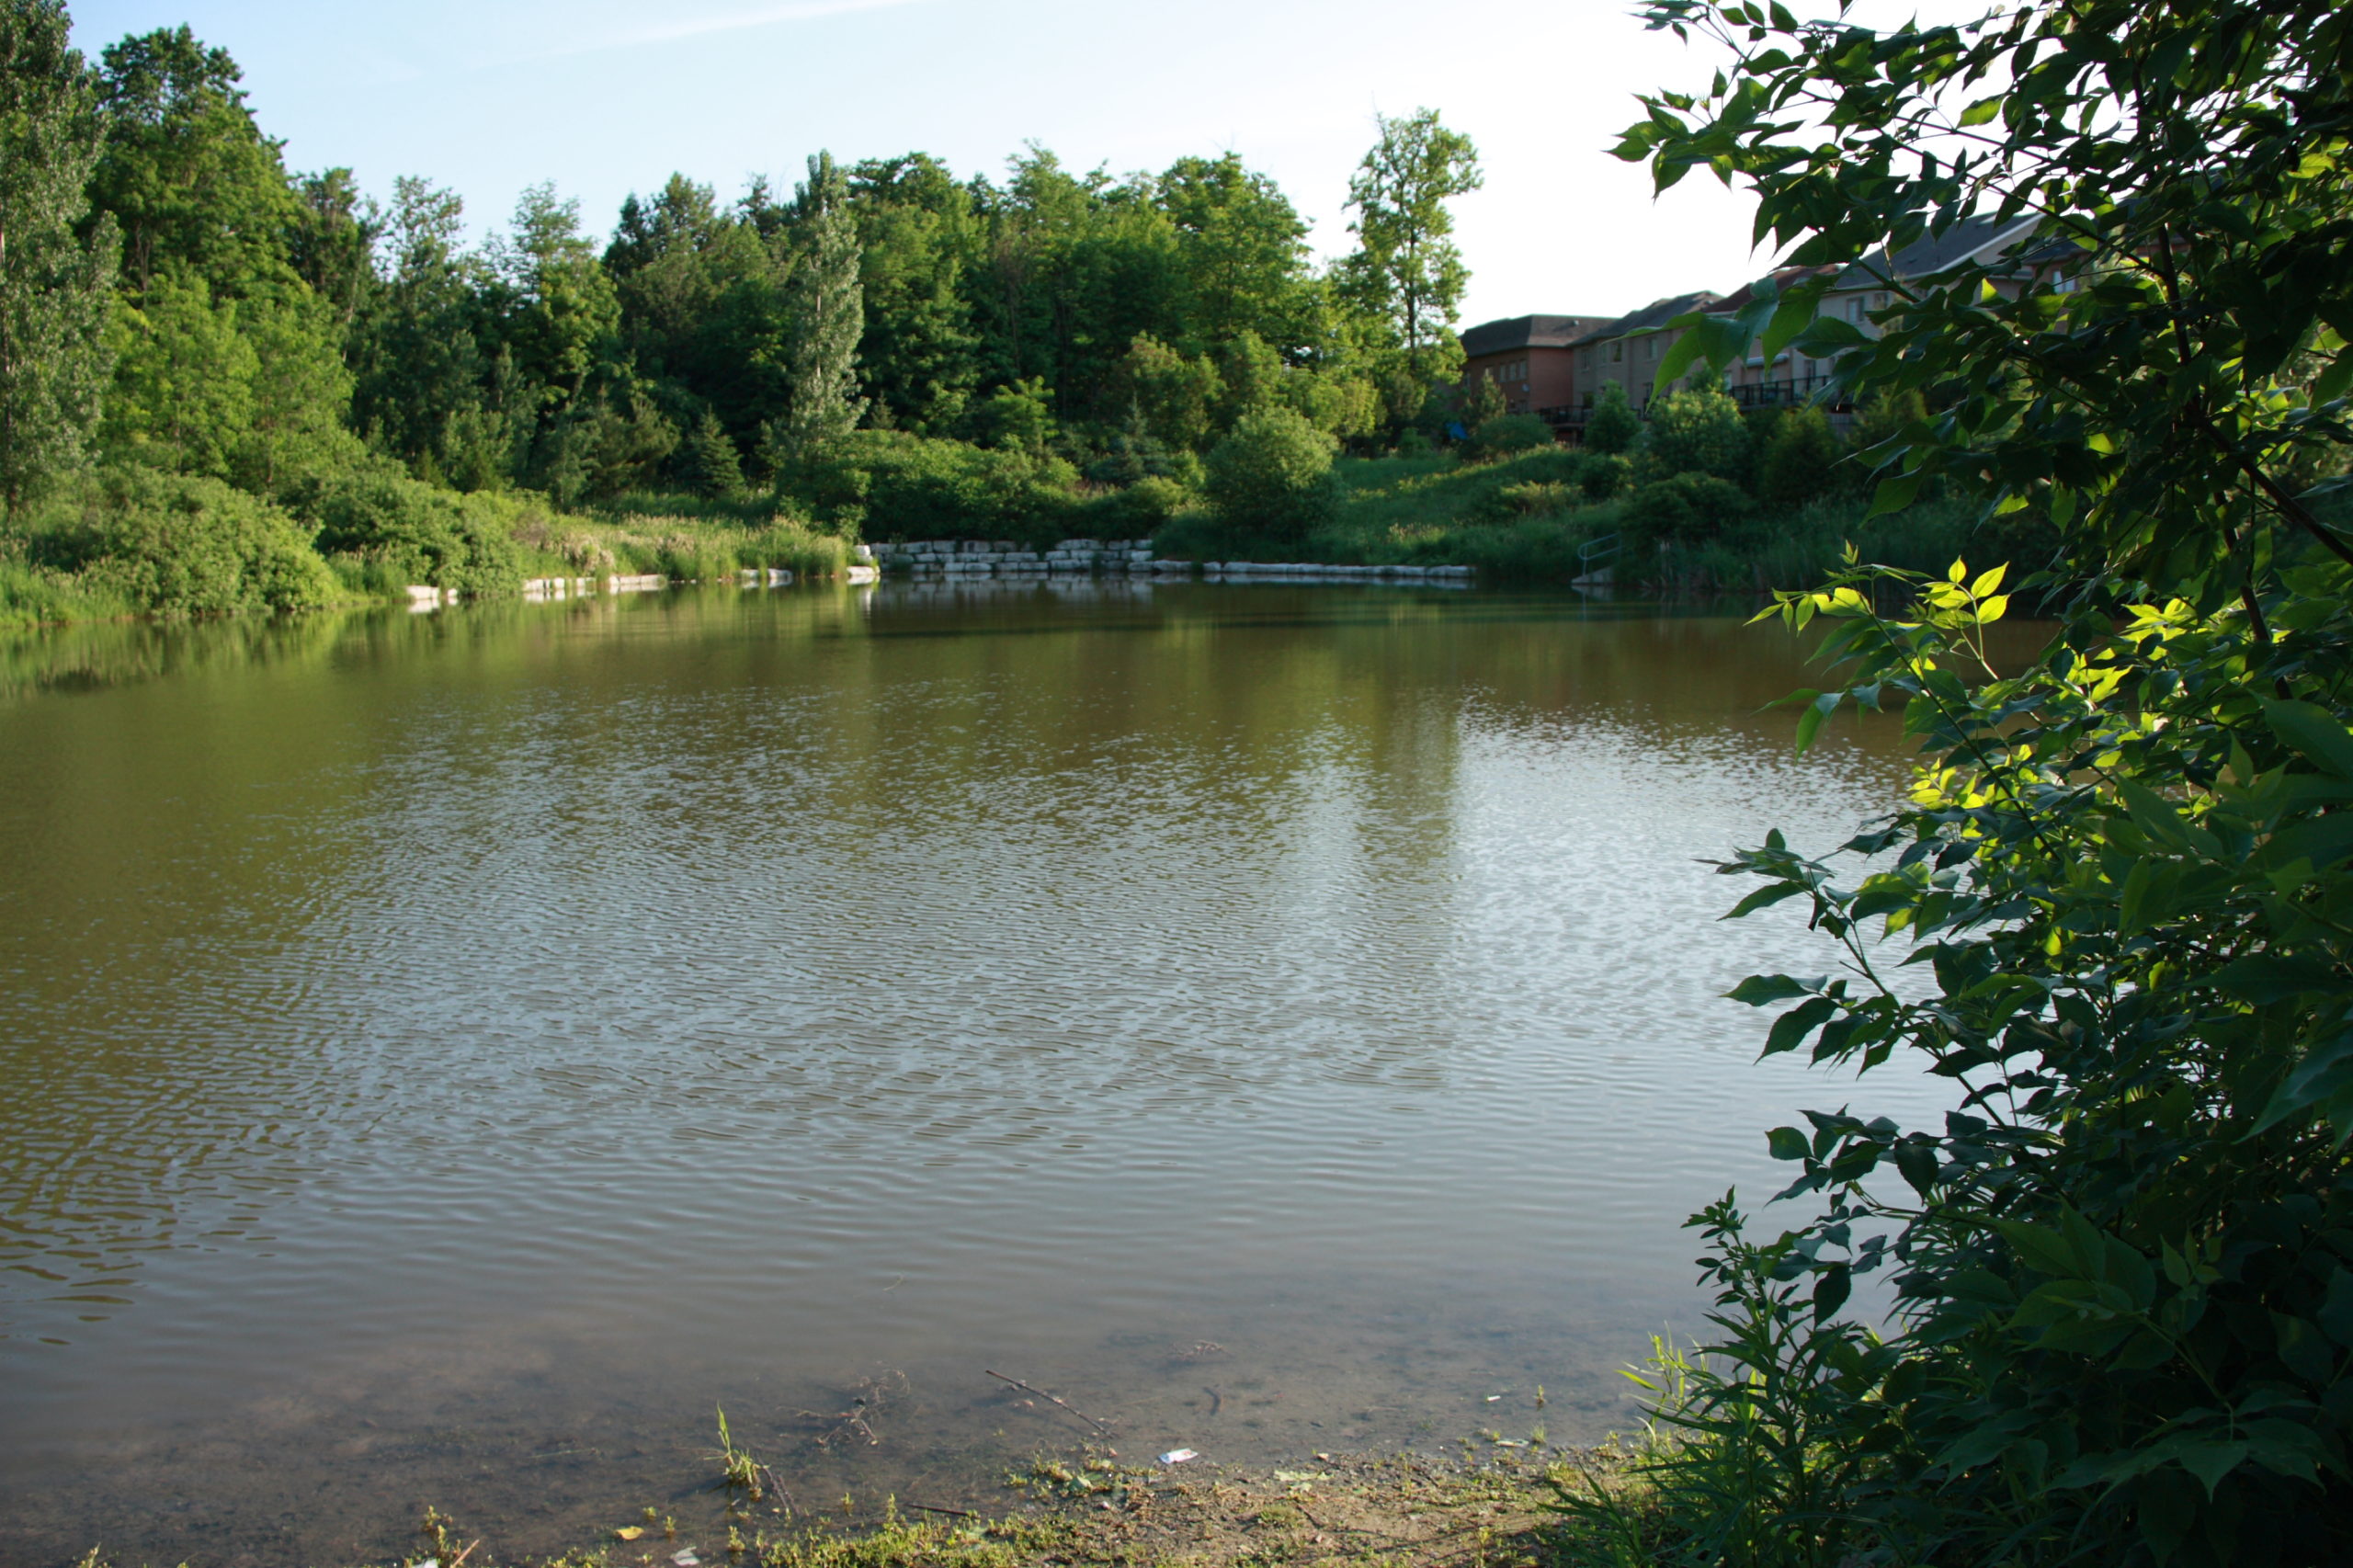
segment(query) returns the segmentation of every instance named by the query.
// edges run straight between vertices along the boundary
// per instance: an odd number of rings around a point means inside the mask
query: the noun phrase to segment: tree
[[[226,51],[207,48],[184,26],[128,38],[104,50],[99,97],[107,141],[90,187],[94,207],[113,216],[122,232],[122,272],[129,286],[142,292],[159,272],[174,267],[202,278],[216,297],[235,297],[255,284],[290,280],[289,240],[301,221],[276,142],[262,135],[246,107],[239,69]]]
[[[1288,407],[1261,407],[1244,415],[1208,456],[1206,491],[1212,506],[1222,520],[1284,543],[1296,543],[1331,516],[1336,502],[1331,472],[1334,446],[1332,438]]]
[[[796,191],[794,266],[788,290],[791,335],[788,351],[789,406],[769,444],[785,460],[800,457],[855,428],[865,409],[858,394],[857,355],[863,326],[863,299],[859,278],[860,251],[854,219],[848,209],[847,178],[827,153],[809,159],[808,178]]]
[[[1586,425],[1585,442],[1589,449],[1608,456],[1631,451],[1644,428],[1640,415],[1634,411],[1622,387],[1614,381],[1606,383],[1597,394],[1592,413]]]
[[[112,220],[102,213],[81,237],[75,232],[87,214],[86,183],[97,162],[100,131],[91,79],[81,56],[68,47],[69,21],[63,0],[0,0],[0,504],[13,510],[38,486],[75,463],[96,422],[108,371],[106,333],[116,239]]]
[[[742,500],[746,493],[738,449],[714,414],[707,411],[688,443],[688,465],[699,494],[710,499],[728,503]]]
[[[1436,111],[1425,108],[1403,118],[1377,117],[1379,139],[1351,180],[1347,203],[1357,215],[1350,231],[1358,236],[1359,249],[1348,261],[1349,275],[1363,300],[1388,317],[1404,348],[1407,368],[1424,384],[1441,379],[1451,367],[1443,363],[1469,270],[1449,238],[1454,227],[1449,200],[1482,187],[1483,179],[1472,140],[1443,126]]]
[[[1771,425],[1758,466],[1757,492],[1761,499],[1779,508],[1795,508],[1828,494],[1839,481],[1839,463],[1847,455],[1847,448],[1820,405],[1809,403],[1785,412]]]
[[[1303,297],[1307,273],[1306,225],[1271,178],[1245,167],[1238,154],[1230,152],[1216,159],[1180,158],[1157,181],[1156,204],[1174,224],[1180,291],[1178,336],[1196,352],[1215,351],[1247,331],[1278,347],[1297,347],[1304,337],[1308,302]]]
[[[1752,469],[1752,438],[1739,404],[1718,387],[1671,392],[1653,401],[1640,447],[1639,467],[1654,478],[1683,473],[1702,473],[1745,486]]]
[[[1754,976],[1733,996],[1780,1012],[1764,1049],[1868,1070],[1900,1058],[1966,1087],[1941,1126],[1913,1130],[1842,1109],[1769,1135],[1821,1216],[1773,1243],[1750,1242],[1729,1199],[1702,1216],[1728,1366],[1681,1415],[1690,1438],[1763,1486],[1740,1497],[1744,1526],[1687,1486],[1666,1528],[1700,1541],[1768,1525],[1777,1556],[1814,1561],[2320,1564],[2353,1555],[2353,1033],[2346,1028],[2353,858],[2342,802],[2353,794],[2353,541],[2343,529],[2353,366],[2353,199],[2343,167],[2353,115],[2353,14],[2336,0],[2094,0],[2007,7],[1969,25],[1870,28],[1732,0],[1654,0],[1654,26],[1705,32],[1734,62],[1703,95],[1654,95],[1621,148],[1665,186],[1700,167],[1756,192],[1759,227],[1802,266],[1885,256],[1986,215],[2023,230],[2006,252],[1961,244],[1926,275],[1893,278],[1876,338],[1769,289],[1690,354],[1829,357],[1847,396],[1924,397],[1874,449],[1877,512],[1895,511],[1939,479],[1996,518],[2040,511],[2063,540],[2055,570],[2015,584],[2001,566],[1933,577],[1856,564],[1777,606],[1790,627],[1825,626],[1833,690],[1802,694],[1801,747],[1843,703],[1897,708],[1929,754],[1901,811],[1823,857],[1773,836],[1723,867],[1762,881],[1737,912],[1794,900],[1848,966],[1836,977]],[[2060,618],[2040,653],[2022,657],[1988,638],[2018,592]],[[1841,1313],[1856,1276],[1892,1269],[1900,1310],[1883,1338]],[[1887,941],[1911,944],[1925,984],[1893,984]]]

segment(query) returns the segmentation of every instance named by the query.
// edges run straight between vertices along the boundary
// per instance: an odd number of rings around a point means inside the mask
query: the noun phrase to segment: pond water
[[[1061,1394],[1129,1459],[1188,1446],[1209,1465],[1504,1436],[1588,1440],[1632,1420],[1622,1367],[1659,1331],[1701,1327],[1685,1215],[1735,1183],[1759,1201],[1778,1184],[1761,1133],[1804,1104],[1924,1114],[1936,1090],[1892,1074],[1857,1086],[1755,1058],[1758,1019],[1719,995],[1747,971],[1827,965],[1796,917],[1715,922],[1742,889],[1698,862],[1778,825],[1824,847],[1892,800],[1904,771],[1893,727],[1836,729],[1802,762],[1767,703],[1805,675],[1779,632],[1538,595],[1120,585],[682,594],[244,626],[99,628],[0,646],[0,1562],[336,1563],[393,1557],[431,1503],[507,1554],[555,1551],[656,1505],[710,1551],[714,1406],[802,1499],[966,1506],[1028,1455],[1074,1451],[1090,1429],[991,1371]]]

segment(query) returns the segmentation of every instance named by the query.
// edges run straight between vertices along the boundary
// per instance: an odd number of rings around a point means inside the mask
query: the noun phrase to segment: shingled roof
[[[1578,344],[1600,342],[1658,327],[1676,317],[1717,302],[1720,296],[1710,290],[1699,290],[1657,301],[1629,314],[1599,324],[1575,340]]]
[[[1565,347],[1608,319],[1597,316],[1551,315],[1529,315],[1485,323],[1463,331],[1460,335],[1466,355],[1474,358],[1531,347]]]
[[[1977,214],[1961,220],[1941,233],[1929,233],[1895,253],[1892,267],[1883,252],[1849,266],[1834,286],[1846,290],[1885,282],[1889,278],[1908,278],[1930,276],[1958,265],[1998,244],[2014,244],[2030,233],[2039,219],[2029,215],[2003,220],[1993,214]]]

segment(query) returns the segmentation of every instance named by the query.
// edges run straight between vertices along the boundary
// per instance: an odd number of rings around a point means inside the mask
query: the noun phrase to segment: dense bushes
[[[215,479],[168,475],[134,469],[108,472],[93,485],[76,518],[36,540],[36,549],[51,567],[77,574],[87,588],[145,610],[171,616],[314,608],[335,601],[338,587],[296,520],[277,506]]]
[[[1285,407],[1265,407],[1245,415],[1211,452],[1207,465],[1207,493],[1212,509],[1224,524],[1255,531],[1275,540],[1298,540],[1331,517],[1337,499],[1331,474],[1335,441],[1303,416]]]
[[[1740,487],[1723,479],[1699,472],[1679,472],[1636,486],[1627,500],[1621,516],[1629,531],[1637,540],[1647,543],[1688,544],[1712,538],[1751,512],[1754,503]]]
[[[512,593],[523,580],[522,557],[511,528],[514,504],[485,494],[457,494],[381,470],[344,475],[319,487],[302,505],[315,524],[317,549],[331,555],[348,555],[380,568],[389,583],[429,585],[470,594]]]
[[[1465,455],[1477,461],[1549,447],[1556,441],[1551,426],[1543,419],[1531,414],[1500,415],[1483,421],[1474,428],[1466,446]]]
[[[810,506],[824,517],[870,538],[998,537],[1041,544],[1060,536],[1076,501],[1074,472],[1065,461],[1023,450],[984,448],[900,431],[860,430],[816,450],[782,477],[783,493]]]

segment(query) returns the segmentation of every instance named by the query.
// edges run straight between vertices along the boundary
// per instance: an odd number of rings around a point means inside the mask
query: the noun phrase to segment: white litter
[[[1158,1456],[1158,1461],[1164,1464],[1173,1465],[1188,1461],[1199,1457],[1197,1451],[1189,1449],[1176,1449]]]
[[[671,1561],[677,1568],[699,1568],[699,1559],[692,1550],[687,1550],[676,1552],[672,1556]]]

